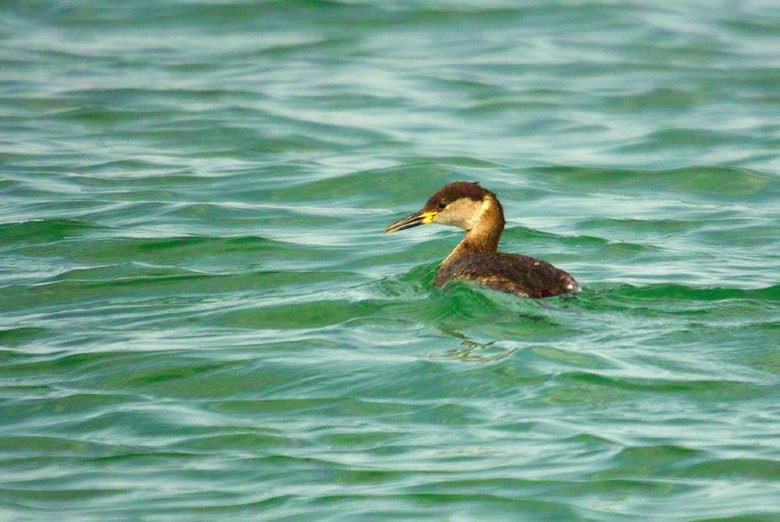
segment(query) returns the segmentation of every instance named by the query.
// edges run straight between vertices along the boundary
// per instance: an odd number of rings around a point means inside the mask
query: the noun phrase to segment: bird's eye
[[[441,211],[446,207],[446,204],[443,202],[439,202],[437,206],[438,206],[438,210]]]

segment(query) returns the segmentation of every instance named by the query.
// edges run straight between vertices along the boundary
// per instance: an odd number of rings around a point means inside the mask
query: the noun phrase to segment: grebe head
[[[385,228],[384,233],[389,233],[407,229],[424,224],[435,223],[453,226],[469,231],[479,223],[489,210],[494,209],[498,212],[489,213],[500,217],[500,225],[503,229],[503,213],[495,194],[481,187],[478,183],[456,182],[444,186],[435,193],[425,204],[421,210]]]

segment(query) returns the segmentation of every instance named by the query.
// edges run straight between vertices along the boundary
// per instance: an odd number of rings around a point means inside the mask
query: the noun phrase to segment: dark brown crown
[[[463,198],[468,198],[477,201],[482,201],[485,197],[489,195],[495,198],[495,194],[481,187],[478,182],[461,182],[449,183],[437,191],[426,203],[421,211],[440,210],[453,201]]]

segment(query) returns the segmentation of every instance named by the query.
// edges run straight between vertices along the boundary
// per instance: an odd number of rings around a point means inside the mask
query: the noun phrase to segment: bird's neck
[[[497,252],[499,240],[505,225],[503,210],[498,200],[492,197],[487,197],[484,201],[480,213],[473,227],[467,231],[463,239],[443,262],[442,266],[448,264],[465,255],[475,252]]]

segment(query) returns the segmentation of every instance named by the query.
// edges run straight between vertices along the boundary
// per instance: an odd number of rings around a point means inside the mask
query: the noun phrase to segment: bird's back
[[[495,289],[524,297],[541,298],[579,291],[579,285],[572,276],[546,262],[524,255],[481,251],[467,254],[441,266],[438,271],[435,280],[436,286],[441,286],[452,280],[464,280],[473,281]]]

